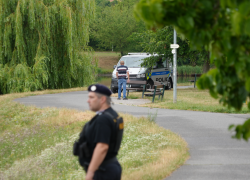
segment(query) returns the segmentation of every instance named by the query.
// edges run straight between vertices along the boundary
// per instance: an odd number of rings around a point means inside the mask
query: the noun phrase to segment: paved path
[[[131,106],[132,102],[143,103],[136,100],[132,100],[124,101],[122,100],[118,102],[116,100],[113,108],[119,112],[129,113],[135,116],[146,116],[150,113],[157,113],[158,115],[156,120],[159,125],[163,127],[179,134],[186,140],[189,145],[191,157],[187,162],[172,174],[167,180],[209,180],[213,179],[224,180],[246,180],[250,179],[250,143],[246,143],[245,141],[238,141],[230,137],[230,133],[227,129],[228,125],[233,123],[236,124],[242,123],[246,118],[250,118],[250,115],[228,114],[201,112],[177,110],[160,109],[154,108],[152,109],[143,107]],[[80,91],[78,92],[74,92],[57,94],[53,94],[34,96],[24,98],[16,99],[16,101],[29,105],[35,105],[39,107],[45,107],[49,106],[54,107],[64,107],[82,110],[88,110],[87,97],[87,91]],[[118,104],[121,103],[130,104],[130,106],[122,104]]]

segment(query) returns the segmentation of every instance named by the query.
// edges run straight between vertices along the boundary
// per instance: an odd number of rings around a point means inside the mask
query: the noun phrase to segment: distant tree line
[[[145,24],[141,21],[137,21],[134,17],[133,11],[134,5],[140,0],[126,0],[120,1],[114,0],[112,3],[108,0],[96,0],[96,15],[94,20],[90,24],[90,40],[89,45],[96,50],[105,51],[112,51],[110,50],[118,51],[122,54],[129,51],[141,51],[144,49],[135,43],[129,38],[134,32],[142,32],[146,30]]]
[[[136,20],[134,14],[134,5],[140,1],[138,0],[123,0],[119,1],[115,0],[112,3],[108,0],[96,0],[96,16],[94,20],[90,22],[90,40],[89,45],[96,50],[103,51],[119,51],[122,55],[128,52],[148,52],[153,53],[164,54],[164,56],[172,58],[173,56],[170,48],[170,44],[173,44],[173,29],[171,26],[167,26],[161,29],[147,30],[146,26],[144,22],[140,20]],[[208,71],[210,65],[208,52],[204,48],[198,51],[190,50],[190,42],[186,39],[182,39],[179,35],[177,41],[180,46],[178,50],[178,65],[182,65],[203,66],[203,71],[206,72]],[[145,61],[144,65],[149,66],[154,63],[157,59],[150,58]]]

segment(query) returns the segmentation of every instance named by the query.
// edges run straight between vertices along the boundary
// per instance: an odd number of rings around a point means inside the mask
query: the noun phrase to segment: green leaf
[[[245,86],[246,89],[249,93],[250,91],[250,76],[246,81]]]
[[[177,20],[179,26],[181,27],[185,27],[186,23],[185,18],[183,17],[179,17]]]
[[[142,17],[148,22],[152,21],[153,19],[153,17],[150,10],[150,6],[145,4],[141,7],[142,9],[141,8],[142,12]]]
[[[241,33],[241,29],[240,27],[242,18],[240,13],[238,11],[234,11],[233,15],[232,16],[232,30],[234,34],[239,35]]]
[[[250,119],[247,120],[247,122],[246,120],[242,126],[244,131],[243,132],[243,136],[244,140],[248,141],[248,139],[250,136]]]
[[[210,91],[209,92],[212,97],[216,99],[218,98],[217,92],[215,92],[215,91],[210,89]]]
[[[245,34],[249,35],[250,37],[250,20],[249,18],[246,22],[245,20],[244,28]]]
[[[240,139],[241,139],[242,135],[242,125],[237,125],[235,129],[236,132],[235,137],[235,138]]]
[[[228,130],[230,130],[236,126],[233,124],[231,124],[228,128]]]
[[[187,17],[187,21],[191,28],[195,27],[194,26],[194,21],[192,17]]]
[[[227,3],[228,0],[220,0],[221,7],[224,8],[226,7]]]
[[[162,12],[162,8],[161,4],[156,2],[157,3],[152,4],[151,7],[151,12],[154,12],[155,16],[155,18],[154,16],[155,20],[160,21],[161,20],[163,15]]]
[[[240,12],[242,16],[247,16],[249,14],[250,10],[249,6],[250,8],[250,2],[244,2],[240,4],[239,8],[239,12]]]

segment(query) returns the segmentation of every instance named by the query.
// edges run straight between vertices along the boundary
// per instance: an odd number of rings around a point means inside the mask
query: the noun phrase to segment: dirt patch
[[[117,64],[117,63],[120,58],[121,57],[107,56],[98,56],[100,57],[95,57],[99,59],[99,62],[98,67],[105,69],[113,69],[113,66]]]

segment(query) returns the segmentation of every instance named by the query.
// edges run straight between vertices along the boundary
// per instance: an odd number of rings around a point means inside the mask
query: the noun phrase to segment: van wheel
[[[172,86],[171,80],[168,80],[168,81],[165,87],[165,90],[171,90]]]
[[[112,88],[110,88],[112,93],[117,93],[119,91],[117,89],[110,87]]]
[[[154,82],[150,79],[151,80],[147,81],[146,89],[153,89]]]

